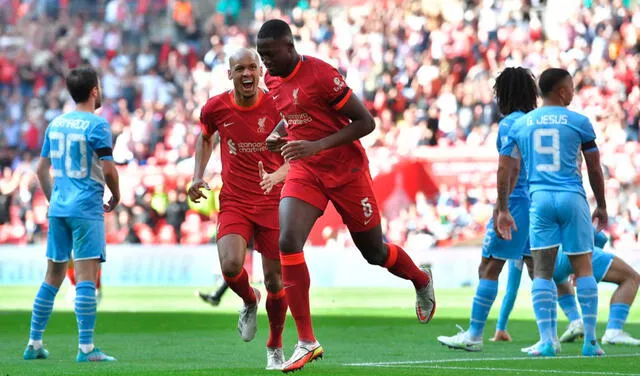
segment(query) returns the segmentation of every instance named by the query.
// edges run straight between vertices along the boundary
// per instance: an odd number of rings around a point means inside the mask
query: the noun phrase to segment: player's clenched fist
[[[193,202],[198,203],[201,198],[207,199],[207,196],[200,190],[203,189],[210,190],[210,189],[207,183],[200,179],[194,180],[189,188],[187,194],[188,192],[189,197]]]
[[[103,204],[103,210],[108,213],[113,211],[117,206],[119,203],[119,198],[115,196],[112,196],[108,202],[106,203],[108,204]]]

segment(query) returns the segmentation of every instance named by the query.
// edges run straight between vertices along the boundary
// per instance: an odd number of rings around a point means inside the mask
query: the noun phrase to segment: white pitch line
[[[474,367],[444,366],[432,366],[418,365],[410,368],[436,369],[457,370],[486,371],[511,372],[527,372],[539,374],[543,374],[547,373],[558,374],[588,375],[604,375],[627,376],[640,376],[640,374],[626,373],[608,372],[580,371],[558,370],[529,369],[509,368]]]
[[[581,356],[569,356],[547,357],[505,357],[483,358],[475,358],[465,359],[461,358],[441,359],[429,360],[407,361],[381,362],[352,363],[344,364],[342,365],[346,366],[380,367],[424,364],[447,363],[461,363],[485,361],[506,361],[529,360],[552,360],[575,359],[595,359],[601,357],[587,357],[579,355]],[[618,354],[606,355],[601,358],[615,358],[636,357],[640,356],[640,353],[633,353],[629,354]]]

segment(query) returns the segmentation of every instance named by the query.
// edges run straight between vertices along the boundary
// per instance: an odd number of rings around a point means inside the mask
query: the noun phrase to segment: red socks
[[[75,287],[76,283],[74,267],[72,266],[71,266],[67,268],[67,270],[66,275],[69,280],[71,284],[71,285]]]
[[[224,279],[232,290],[239,296],[243,299],[245,305],[251,305],[256,304],[257,300],[253,289],[249,283],[248,275],[244,267],[241,272],[237,275],[233,277],[223,275]]]
[[[393,274],[404,279],[411,280],[417,290],[424,287],[429,283],[429,279],[426,273],[419,269],[405,251],[395,244],[387,243],[388,251],[388,258],[383,266],[389,270]]]
[[[315,337],[313,333],[311,316],[310,312],[309,295],[310,279],[308,269],[304,258],[304,254],[301,250],[300,252],[291,254],[280,253],[283,282],[286,295],[286,300],[296,324],[298,332],[298,340],[307,342],[315,342]]]
[[[268,292],[266,303],[266,307],[270,328],[270,333],[266,346],[269,348],[282,348],[282,336],[287,310],[287,306],[284,289],[283,289],[276,293]]]
[[[101,285],[101,266],[98,270],[96,281],[96,289],[100,289]]]

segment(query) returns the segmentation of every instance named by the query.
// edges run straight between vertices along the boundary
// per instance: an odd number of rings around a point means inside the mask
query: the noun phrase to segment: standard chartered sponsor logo
[[[287,114],[286,116],[286,120],[289,125],[297,125],[306,124],[312,122],[312,120],[311,116],[307,113],[298,113],[296,114]]]
[[[237,146],[238,151],[241,152],[245,153],[262,152],[267,151],[266,143],[262,142],[249,142],[245,143],[238,143]]]
[[[236,155],[239,153],[246,153],[263,152],[268,150],[265,142],[243,142],[235,143],[233,140],[229,139],[227,143],[229,147],[229,153],[232,155]]]

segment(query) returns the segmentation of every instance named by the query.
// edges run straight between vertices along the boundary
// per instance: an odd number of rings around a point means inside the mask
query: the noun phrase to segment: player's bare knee
[[[379,248],[376,247],[365,251],[361,250],[362,255],[369,264],[373,265],[382,266],[386,263],[387,259],[387,253],[385,249],[381,247]]]
[[[223,260],[221,266],[222,274],[228,277],[234,277],[241,273],[243,268],[243,261],[231,258],[230,258]]]
[[[279,240],[279,247],[281,252],[286,253],[295,253],[301,251],[305,243],[300,241],[296,235],[292,233],[288,233],[281,232]]]
[[[265,287],[267,291],[272,293],[276,293],[282,290],[283,286],[281,274],[276,272],[265,272],[264,277],[264,281]]]

